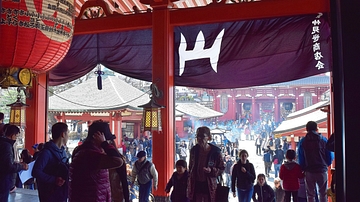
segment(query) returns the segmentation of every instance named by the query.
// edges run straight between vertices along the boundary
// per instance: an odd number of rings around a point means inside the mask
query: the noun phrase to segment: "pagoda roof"
[[[197,119],[204,119],[218,117],[223,116],[224,114],[220,112],[218,112],[202,105],[198,103],[176,103],[175,109],[179,112]]]
[[[126,109],[143,110],[137,106],[147,103],[150,99],[148,93],[142,91],[132,86],[119,78],[115,76],[109,76],[102,80],[102,90],[98,90],[97,85],[97,78],[92,78],[84,82],[58,94],[54,95],[49,98],[49,111],[68,112],[80,112],[103,111],[108,111]]]

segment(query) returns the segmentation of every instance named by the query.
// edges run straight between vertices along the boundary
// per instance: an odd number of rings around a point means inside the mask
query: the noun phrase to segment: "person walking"
[[[271,156],[269,148],[268,150],[267,148],[264,152],[263,158],[265,170],[265,173],[266,177],[269,177],[269,175],[271,167]]]
[[[224,170],[226,182],[226,186],[230,187],[231,185],[231,169],[233,165],[233,161],[232,161],[230,156],[228,155],[226,155],[225,158],[225,170]]]
[[[190,152],[189,169],[189,177],[188,184],[187,195],[191,202],[199,201],[208,202],[215,202],[216,195],[217,181],[217,177],[221,175],[225,168],[223,158],[219,147],[209,143],[208,142],[212,140],[209,127],[203,126],[198,128],[196,132],[197,144],[192,148]]]
[[[184,160],[186,161],[187,156],[187,152],[186,145],[182,143],[181,144],[179,147],[179,154],[180,160]]]
[[[262,141],[263,141],[260,135],[259,134],[255,141],[256,150],[256,154],[259,155],[261,155],[261,149]]]
[[[13,146],[20,132],[20,130],[17,126],[13,125],[8,125],[4,133],[4,136],[0,136],[0,163],[1,161],[0,168],[0,202],[7,202],[10,192],[10,190],[14,184],[14,174],[22,170],[27,170],[29,166],[25,163],[18,163],[14,161],[15,157],[14,154],[14,150]]]
[[[187,162],[184,160],[178,160],[176,163],[176,170],[173,174],[171,178],[169,180],[166,186],[165,191],[167,194],[170,193],[170,190],[173,186],[173,190],[170,197],[171,201],[172,202],[189,202],[189,200],[186,195],[187,187],[188,174],[187,167]]]
[[[275,194],[273,189],[266,183],[266,179],[264,174],[259,174],[257,178],[257,183],[254,187],[254,190],[252,198],[254,202],[273,202],[273,201],[275,198]]]
[[[139,201],[144,202],[148,202],[148,200],[151,190],[152,184],[155,191],[156,189],[157,191],[158,183],[158,173],[156,169],[154,164],[147,160],[146,157],[147,156],[145,151],[139,151],[137,155],[138,160],[135,162],[132,170],[131,177],[131,187],[133,187],[135,182],[135,180],[137,180],[139,185]]]
[[[238,197],[239,202],[250,202],[253,194],[253,185],[256,177],[255,170],[253,164],[248,161],[248,152],[245,150],[241,150],[239,154],[239,159],[240,159],[234,166],[232,171],[231,180],[231,190],[233,194],[233,197],[236,197],[235,186],[237,187]]]
[[[275,178],[279,177],[278,176],[279,171],[284,159],[284,153],[282,149],[282,145],[279,145],[277,149],[276,149],[274,153],[276,154],[274,156],[273,159],[275,174]]]
[[[330,166],[332,161],[334,157],[332,152],[326,149],[327,139],[318,132],[317,123],[313,121],[309,121],[306,125],[307,135],[299,141],[298,153],[299,163],[303,171],[305,171],[305,179],[307,198],[308,202],[315,202],[316,188],[317,186],[318,188],[320,202],[327,202],[327,184],[328,179],[327,170],[328,166]]]

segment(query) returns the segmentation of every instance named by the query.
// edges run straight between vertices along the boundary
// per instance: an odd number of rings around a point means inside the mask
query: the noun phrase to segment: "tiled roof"
[[[283,121],[274,131],[274,134],[279,134],[288,132],[298,130],[303,128],[305,132],[306,125],[308,121],[314,121],[318,124],[327,120],[327,113],[324,112],[320,110],[317,110],[313,112],[299,117]]]
[[[206,107],[200,104],[196,103],[176,103],[176,110],[185,114],[191,116],[195,118],[202,119],[217,117],[221,116],[224,114]]]
[[[150,101],[149,95],[145,92],[143,92],[115,76],[109,76],[102,81],[102,90],[98,90],[97,85],[97,78],[92,78],[76,86],[49,98],[49,111],[75,112],[96,111],[101,111],[121,109],[126,109],[124,108],[140,110],[142,109],[137,106],[145,104]]]
[[[307,114],[316,110],[320,108],[330,104],[330,101],[322,101],[320,102],[319,102],[306,108],[299,110],[290,114],[286,117],[287,120],[291,119]]]

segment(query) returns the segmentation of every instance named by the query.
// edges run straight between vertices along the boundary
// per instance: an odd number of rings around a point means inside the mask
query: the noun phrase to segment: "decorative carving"
[[[106,16],[110,16],[113,15],[113,14],[108,5],[105,1],[101,0],[88,0],[90,1],[86,1],[81,8],[79,15],[77,18],[78,19],[89,19],[98,18]]]

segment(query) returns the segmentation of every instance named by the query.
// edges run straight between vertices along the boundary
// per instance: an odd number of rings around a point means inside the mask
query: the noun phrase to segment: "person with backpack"
[[[67,201],[68,195],[68,173],[69,173],[67,165],[66,165],[68,161],[64,145],[65,146],[68,140],[68,133],[69,133],[67,124],[59,122],[52,126],[51,133],[52,131],[52,140],[46,142],[43,149],[39,154],[33,168],[32,173],[33,177],[37,179],[36,180],[38,190],[38,194],[40,202],[63,202]]]
[[[146,159],[146,155],[147,156],[145,151],[139,151],[137,155],[138,160],[135,162],[132,170],[131,179],[131,187],[133,187],[136,179],[137,179],[139,186],[139,201],[143,202],[147,202],[151,191],[151,185],[153,184],[154,191],[155,190],[157,190],[158,182],[158,173],[153,163],[152,163]]]

